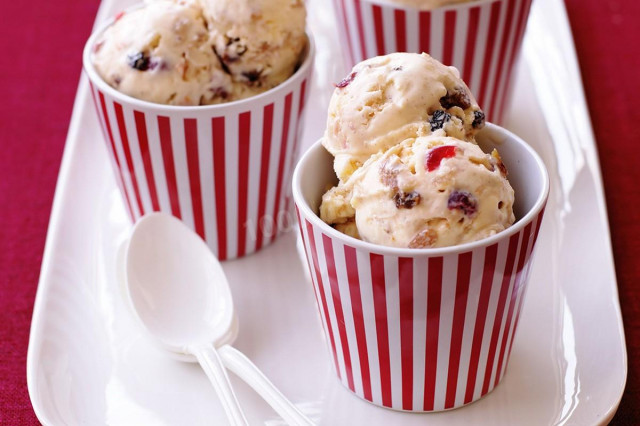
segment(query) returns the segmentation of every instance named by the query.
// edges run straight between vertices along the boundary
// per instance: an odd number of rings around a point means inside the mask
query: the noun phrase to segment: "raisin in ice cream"
[[[506,170],[496,150],[491,154],[484,153],[478,145],[445,136],[432,135],[426,137],[410,138],[372,157],[345,182],[330,190],[324,195],[320,211],[322,219],[344,233],[366,241],[387,246],[413,248],[443,247],[475,241],[492,235],[509,227],[515,220],[513,212],[514,192],[506,177]]]
[[[473,141],[475,135],[484,125],[484,115],[473,96],[455,68],[446,66],[426,54],[394,53],[388,55],[371,58],[356,65],[347,77],[337,84],[330,102],[326,131],[323,141],[325,148],[335,156],[334,168],[339,179],[344,181],[373,154],[384,151],[407,138],[426,135],[439,131],[462,140]]]
[[[94,47],[93,63],[98,73],[112,87],[129,96],[156,103],[176,105],[206,105],[237,100],[256,95],[276,86],[291,76],[298,65],[307,42],[305,34],[305,8],[301,0],[240,0],[232,2],[224,0],[158,0],[146,2],[141,8],[123,14],[103,34]]]

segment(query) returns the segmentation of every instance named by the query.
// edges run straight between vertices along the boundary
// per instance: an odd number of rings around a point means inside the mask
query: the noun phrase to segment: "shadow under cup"
[[[541,159],[525,142],[502,128],[488,124],[477,136],[478,143],[486,153],[496,147],[509,171],[509,180],[515,192],[516,223],[506,230],[482,240],[457,246],[431,249],[404,249],[380,246],[352,238],[337,231],[323,222],[317,214],[323,191],[337,182],[333,168],[333,158],[318,142],[306,152],[296,167],[293,179],[293,195],[297,210],[301,236],[322,323],[337,375],[343,384],[358,396],[377,405],[399,410],[426,412],[456,408],[477,400],[492,390],[504,376],[523,302],[530,269],[532,253],[540,227],[549,191],[548,175]]]
[[[83,66],[90,82],[90,90],[120,191],[130,218],[135,221],[149,212],[161,211],[179,218],[203,239],[220,260],[237,258],[259,250],[275,240],[276,236],[291,224],[290,200],[291,176],[303,127],[303,112],[308,96],[315,51],[312,36],[307,32],[308,42],[299,67],[291,77],[276,87],[250,98],[214,105],[192,106],[175,106],[151,103],[122,94],[107,84],[98,74],[93,65],[92,52],[97,38],[112,23],[112,19],[90,37],[83,52]]]

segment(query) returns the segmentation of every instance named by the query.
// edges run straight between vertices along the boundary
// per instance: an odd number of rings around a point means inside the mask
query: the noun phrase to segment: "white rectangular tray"
[[[540,237],[530,285],[506,375],[495,391],[478,402],[457,410],[432,414],[404,414],[376,407],[355,397],[339,383],[331,370],[329,352],[324,344],[311,287],[298,260],[293,229],[258,254],[223,264],[232,289],[241,328],[235,346],[249,356],[291,400],[320,425],[382,425],[397,424],[468,425],[604,424],[614,415],[623,391],[627,372],[626,352],[597,153],[586,108],[570,30],[561,0],[536,0],[533,7],[522,63],[517,74],[514,102],[506,125],[533,145],[547,163],[551,178],[551,193]],[[130,229],[112,174],[84,77],[79,87],[53,207],[32,324],[27,365],[28,386],[34,410],[43,424],[182,425],[226,424],[225,417],[206,378],[197,365],[179,363],[155,347],[136,324],[120,298],[115,266],[117,250]],[[338,48],[331,12],[321,0],[309,1],[309,22],[319,48],[303,146],[308,146],[321,135],[332,83],[340,80],[346,72],[331,51]],[[276,414],[249,388],[233,376],[233,383],[251,424],[283,424]],[[97,22],[129,5],[132,1],[104,0]]]

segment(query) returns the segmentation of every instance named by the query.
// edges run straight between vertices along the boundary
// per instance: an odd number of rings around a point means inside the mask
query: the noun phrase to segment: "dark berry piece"
[[[472,123],[472,127],[475,129],[483,127],[485,122],[485,114],[480,110],[476,110],[478,111],[474,111],[474,119]]]
[[[259,80],[261,76],[262,72],[262,70],[251,70],[253,71],[248,71],[242,72],[242,74],[249,82],[253,83]]]
[[[395,71],[402,71],[403,69],[403,67],[401,66],[397,66],[392,69]]]
[[[133,54],[129,54],[127,57],[127,61],[129,66],[140,71],[145,71],[149,69],[149,58],[142,52],[138,52]]]
[[[451,115],[443,110],[436,110],[433,114],[430,120],[431,130],[432,131],[438,130],[443,128],[444,124],[450,120]]]
[[[337,84],[334,86],[338,88],[343,88],[349,85],[355,78],[357,74],[357,72],[353,72],[348,76],[346,77]]]
[[[414,207],[420,203],[421,198],[419,192],[413,191],[406,193],[402,191],[398,191],[393,197],[393,199],[398,209],[403,208],[410,209]]]
[[[446,109],[453,108],[451,107],[457,106],[464,110],[471,106],[471,102],[469,97],[465,89],[461,87],[457,87],[452,90],[447,92],[447,94],[440,99],[441,105]]]
[[[451,210],[457,209],[462,211],[465,215],[470,216],[477,212],[477,201],[473,195],[468,192],[464,191],[454,191],[450,194],[447,207]]]
[[[430,150],[426,156],[426,162],[425,166],[428,172],[438,169],[443,159],[448,158],[454,157],[456,153],[456,146],[444,145],[446,146],[439,146]]]

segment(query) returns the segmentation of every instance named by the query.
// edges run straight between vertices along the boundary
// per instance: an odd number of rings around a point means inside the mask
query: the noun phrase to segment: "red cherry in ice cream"
[[[426,163],[425,167],[429,172],[437,169],[440,165],[443,159],[448,158],[455,156],[456,150],[456,146],[445,146],[447,145],[434,148],[427,153],[426,159]]]

